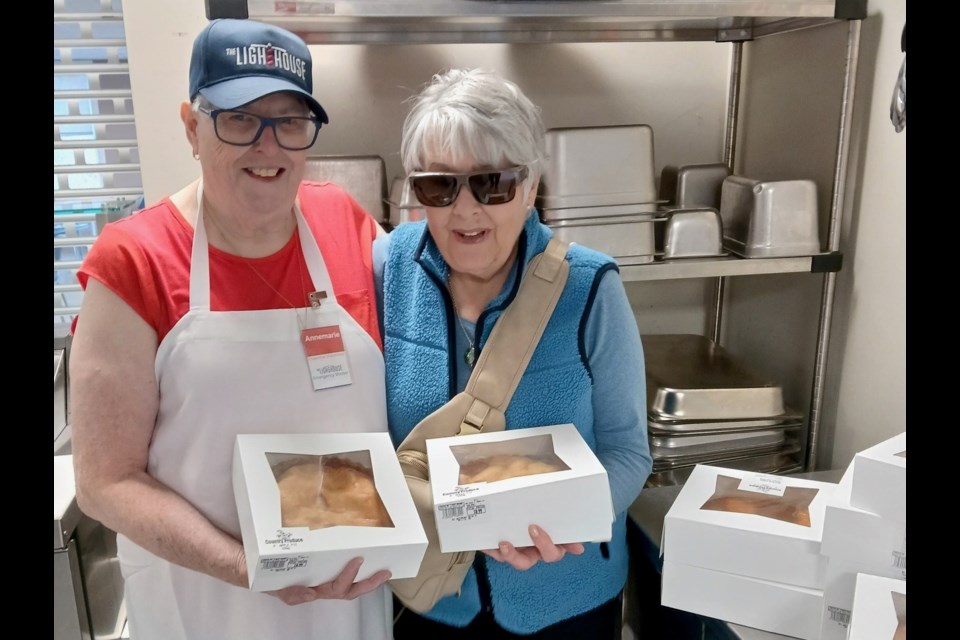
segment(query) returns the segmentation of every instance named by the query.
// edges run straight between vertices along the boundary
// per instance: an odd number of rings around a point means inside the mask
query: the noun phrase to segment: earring
[[[200,156],[199,157],[199,153],[196,151],[194,151],[192,155],[194,160],[198,161]]]

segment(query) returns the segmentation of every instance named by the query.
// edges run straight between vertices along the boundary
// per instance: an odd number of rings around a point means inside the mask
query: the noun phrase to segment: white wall
[[[665,165],[721,161],[727,77],[732,45],[712,43],[601,43],[536,45],[313,45],[315,94],[331,116],[311,154],[380,155],[386,161],[388,180],[401,172],[397,156],[405,100],[438,69],[451,66],[481,66],[496,69],[519,83],[543,109],[547,127],[646,123],[654,129],[656,171]],[[906,132],[895,134],[888,118],[889,102],[900,63],[899,36],[905,20],[905,0],[869,0],[869,18],[864,21],[851,165],[850,204],[842,235],[843,270],[839,272],[821,430],[818,468],[842,468],[856,452],[905,429],[905,214]],[[811,31],[752,42],[758,55],[745,59],[754,76],[744,91],[751,122],[739,161],[757,173],[779,162],[785,171],[811,164],[829,173],[836,142],[836,120],[818,114],[836,107],[834,91],[839,71],[831,67],[846,26],[834,25],[811,38]],[[151,203],[195,178],[199,169],[191,157],[178,116],[179,103],[187,98],[187,73],[192,40],[206,22],[201,0],[124,0],[124,10],[145,197]],[[731,278],[725,338],[742,343],[745,355],[758,358],[776,376],[790,379],[789,398],[806,411],[820,288],[818,277],[796,275]],[[709,281],[627,284],[642,333],[703,333]],[[785,136],[783,112],[765,113],[765,100],[784,97],[756,88],[756,78],[777,72],[778,64],[799,76],[787,99],[794,100],[789,121],[812,121],[816,135],[796,126]],[[778,63],[765,71],[765,47],[777,46]],[[829,189],[821,189],[821,211],[829,208]],[[832,88],[819,97],[824,82]],[[817,175],[818,185],[831,178]]]
[[[843,232],[844,268],[838,276],[833,347],[828,365],[825,423],[832,427],[824,432],[821,451],[825,466],[836,468],[846,465],[856,452],[906,430],[906,129],[896,134],[889,117],[891,98],[904,55],[900,49],[900,35],[906,21],[906,0],[868,0],[869,18],[863,22],[859,83],[856,101],[858,126],[854,131],[858,187],[848,194],[852,200],[851,214],[846,219]]]

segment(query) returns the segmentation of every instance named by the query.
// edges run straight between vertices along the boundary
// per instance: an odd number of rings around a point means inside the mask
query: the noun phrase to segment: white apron
[[[219,527],[240,540],[239,524],[232,488],[231,469],[235,435],[245,433],[301,433],[386,431],[384,360],[375,342],[349,314],[338,306],[342,334],[353,384],[314,392],[300,338],[297,310],[210,312],[208,245],[200,210],[196,224],[190,270],[190,309],[159,345],[155,366],[160,392],[160,407],[148,462],[149,473],[187,499]],[[125,594],[131,640],[379,640],[392,638],[392,600],[387,586],[355,600],[321,600],[291,607],[272,595],[249,591],[160,559],[123,536],[118,536],[118,554],[125,581]],[[328,292],[323,306],[338,304],[321,253],[300,209],[296,208],[297,223],[306,263],[315,289]]]

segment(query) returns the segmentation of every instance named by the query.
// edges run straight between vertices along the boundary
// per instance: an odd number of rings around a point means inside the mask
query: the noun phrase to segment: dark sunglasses
[[[424,206],[437,207],[445,207],[451,205],[456,199],[462,186],[466,184],[474,198],[480,203],[486,205],[496,205],[508,203],[515,198],[518,185],[524,181],[529,173],[527,167],[520,166],[507,169],[460,174],[445,172],[415,172],[410,174],[410,183],[419,202]]]

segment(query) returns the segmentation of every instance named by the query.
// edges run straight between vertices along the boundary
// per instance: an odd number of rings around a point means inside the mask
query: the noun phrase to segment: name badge
[[[314,390],[318,390],[352,384],[350,372],[339,324],[304,329],[301,333],[301,338],[304,348]]]

